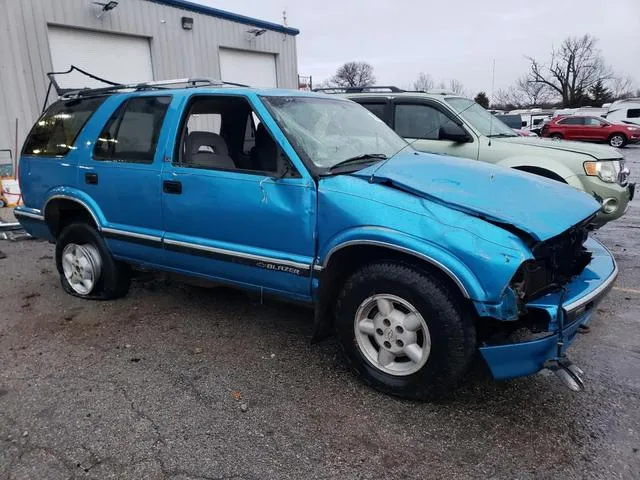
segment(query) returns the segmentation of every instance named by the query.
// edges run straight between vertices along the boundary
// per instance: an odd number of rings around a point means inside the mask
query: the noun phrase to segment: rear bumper
[[[53,236],[40,210],[23,206],[19,206],[14,209],[14,215],[25,231],[35,238],[42,238],[50,241],[54,241]]]
[[[559,311],[561,292],[551,293],[527,304],[527,309],[543,311],[549,317],[548,335],[534,340],[508,344],[481,346],[480,352],[496,379],[506,379],[529,375],[540,371],[547,361],[557,359],[564,354],[575,339],[580,325],[585,325],[590,321],[596,306],[607,294],[614,284],[618,273],[617,265],[611,253],[601,244],[592,238],[584,244],[593,254],[593,260],[582,273],[566,285],[566,293],[562,305],[562,312]],[[562,332],[560,332],[560,315],[564,316]]]

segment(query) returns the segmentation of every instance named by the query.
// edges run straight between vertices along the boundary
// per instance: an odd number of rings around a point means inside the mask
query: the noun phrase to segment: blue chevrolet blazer
[[[316,339],[335,333],[348,361],[369,384],[383,391],[408,398],[430,399],[445,396],[458,386],[474,359],[482,357],[497,380],[529,375],[549,367],[572,389],[581,389],[580,369],[569,361],[565,353],[616,279],[617,266],[609,250],[589,236],[589,223],[601,206],[589,196],[558,182],[485,163],[417,152],[368,110],[349,100],[308,92],[238,88],[212,83],[188,89],[168,82],[79,91],[66,94],[44,112],[28,135],[20,159],[20,182],[25,204],[14,211],[28,233],[56,243],[56,265],[64,291],[83,298],[111,299],[126,295],[135,269],[155,269],[219,282],[314,305]]]

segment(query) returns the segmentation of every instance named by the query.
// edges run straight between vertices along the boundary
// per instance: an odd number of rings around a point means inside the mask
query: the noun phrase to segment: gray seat
[[[229,155],[226,143],[220,135],[211,132],[197,131],[189,132],[186,142],[185,163],[190,166],[214,169],[236,169],[235,163]]]

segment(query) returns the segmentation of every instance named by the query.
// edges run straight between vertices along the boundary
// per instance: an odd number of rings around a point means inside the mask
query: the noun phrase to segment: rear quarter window
[[[159,137],[166,113],[171,102],[171,96],[142,96],[128,99],[114,112],[97,139],[94,149],[94,160],[100,160],[136,163],[152,163],[154,158]]]
[[[33,127],[26,140],[22,151],[22,155],[45,156],[64,156],[73,149],[77,137],[89,119],[107,97],[94,97],[81,99],[65,100],[54,103],[40,118]]]

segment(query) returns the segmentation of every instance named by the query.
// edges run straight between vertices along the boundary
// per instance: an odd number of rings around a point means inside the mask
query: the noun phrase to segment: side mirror
[[[441,140],[447,140],[459,143],[469,142],[471,140],[468,133],[459,125],[450,121],[440,127],[438,139]]]

